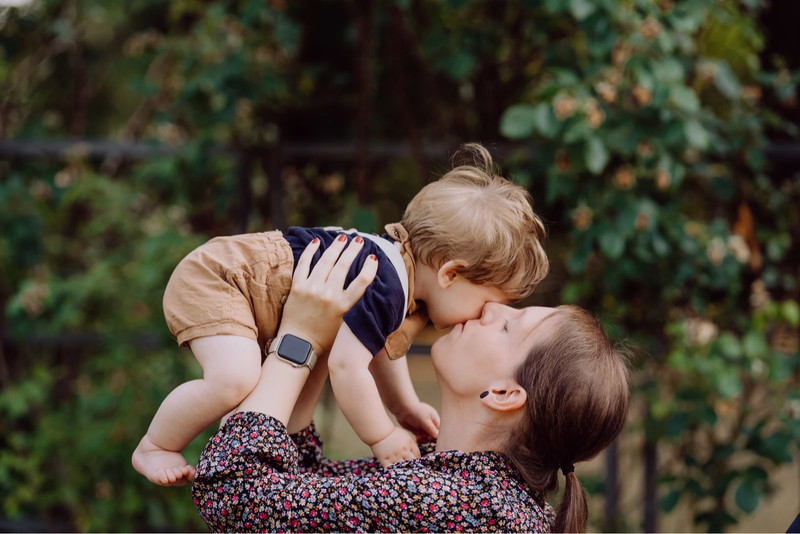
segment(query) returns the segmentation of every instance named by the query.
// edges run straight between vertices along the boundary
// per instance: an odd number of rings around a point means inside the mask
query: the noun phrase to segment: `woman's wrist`
[[[294,324],[291,320],[287,320],[281,323],[273,342],[277,340],[283,336],[288,334],[296,337],[308,342],[317,355],[321,355],[325,347],[330,345],[329,342],[326,346],[315,334],[308,324]],[[267,352],[273,352],[275,347],[270,347]]]
[[[278,358],[277,354],[269,354],[262,366],[261,376],[256,386],[239,406],[236,411],[251,411],[263,413],[277,419],[287,426],[296,403],[310,372],[309,367],[296,367]]]

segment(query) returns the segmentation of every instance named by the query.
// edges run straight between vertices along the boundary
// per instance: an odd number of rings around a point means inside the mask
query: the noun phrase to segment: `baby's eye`
[[[509,321],[507,320],[505,320],[503,327],[503,331],[506,332],[508,332],[508,327]]]

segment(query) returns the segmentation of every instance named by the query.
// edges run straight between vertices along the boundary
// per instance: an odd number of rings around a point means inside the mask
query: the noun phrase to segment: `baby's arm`
[[[431,438],[435,440],[438,436],[438,431],[440,419],[439,415],[433,407],[420,401],[411,380],[406,356],[391,361],[384,349],[372,359],[371,370],[381,396],[389,411],[394,414],[399,424],[412,432],[420,439]]]
[[[343,413],[361,440],[370,446],[382,465],[387,466],[402,460],[419,457],[419,450],[412,436],[394,425],[384,409],[376,384],[369,369],[372,358],[372,354],[355,336],[346,324],[342,324],[330,352],[328,363],[332,388],[337,401]]]

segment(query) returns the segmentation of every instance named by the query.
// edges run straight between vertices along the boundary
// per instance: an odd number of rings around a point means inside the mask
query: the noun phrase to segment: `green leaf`
[[[531,172],[527,170],[521,169],[514,172],[511,178],[514,183],[520,185],[526,189],[530,187],[533,178]]]
[[[698,112],[700,108],[700,102],[695,93],[691,88],[684,85],[676,85],[670,88],[670,98],[678,108],[690,114],[693,114]]]
[[[591,284],[585,281],[579,282],[571,282],[566,284],[561,292],[561,298],[565,303],[572,303],[579,302],[584,296],[591,293]]]
[[[503,114],[500,121],[500,131],[502,135],[515,140],[528,138],[532,135],[535,129],[536,111],[536,107],[526,104],[517,104],[508,108]]]
[[[790,326],[797,327],[800,323],[800,306],[797,301],[791,300],[786,300],[781,305],[781,313],[784,319],[788,322]]]
[[[721,396],[725,398],[734,398],[741,394],[742,390],[742,384],[737,372],[734,370],[726,369],[717,376],[717,388]]]
[[[762,443],[761,453],[769,457],[775,464],[788,463],[792,462],[792,450],[793,440],[789,433],[778,431],[765,438]]]
[[[571,124],[564,133],[563,137],[563,141],[569,144],[578,142],[590,136],[592,131],[589,126],[588,121],[582,118],[570,120]]]
[[[743,337],[742,344],[745,356],[751,359],[762,357],[767,353],[768,346],[762,334],[755,332],[749,332]]]
[[[569,0],[569,7],[572,14],[579,21],[586,18],[596,11],[596,4],[591,0]]]
[[[737,337],[729,332],[724,332],[717,338],[716,343],[718,348],[722,354],[731,359],[735,359],[739,357],[741,353],[741,346]]]
[[[704,407],[697,415],[702,422],[709,426],[715,425],[718,419],[716,412],[709,406]]]
[[[609,259],[619,259],[624,251],[625,245],[625,240],[622,235],[615,231],[611,230],[602,234],[599,239],[600,249]]]
[[[703,22],[705,20],[706,10],[702,5],[699,4],[692,9],[675,10],[671,15],[670,19],[672,25],[675,30],[683,33],[690,34],[694,33]]]
[[[669,253],[670,249],[669,243],[664,238],[660,233],[656,231],[651,234],[651,244],[654,252],[657,256],[661,257],[665,257]]]
[[[684,125],[684,134],[689,145],[700,150],[705,150],[709,147],[710,137],[708,131],[704,128],[700,122],[696,120],[689,120]]]
[[[370,232],[374,231],[376,217],[371,208],[363,206],[358,206],[354,211],[353,218],[355,227],[359,229],[363,228],[365,232]]]
[[[463,80],[472,75],[476,65],[476,59],[474,55],[464,50],[460,50],[447,57],[446,61],[440,64],[453,80]]]
[[[678,412],[671,416],[666,423],[665,428],[667,436],[677,437],[683,435],[686,430],[687,430],[689,422],[689,417],[687,413],[683,412]]]
[[[715,75],[714,80],[716,87],[728,98],[732,100],[739,98],[741,91],[739,80],[726,62],[722,61],[716,63]]]
[[[585,160],[587,169],[594,174],[600,174],[605,168],[610,158],[609,153],[602,141],[598,136],[591,136],[588,140],[585,146]]]
[[[589,255],[592,253],[592,243],[590,239],[584,239],[579,241],[577,245],[573,250],[568,262],[568,271],[572,274],[582,273],[586,266]]]
[[[533,121],[536,130],[546,138],[551,139],[557,135],[560,127],[560,122],[556,119],[551,106],[548,104],[543,103],[536,106],[533,113]]]
[[[544,6],[549,12],[553,14],[557,14],[563,12],[565,5],[563,0],[544,0]]]
[[[663,83],[668,85],[675,84],[682,84],[684,80],[684,70],[682,65],[677,59],[669,57],[653,65],[653,72],[656,79]]]
[[[663,512],[668,513],[672,511],[678,503],[681,496],[681,492],[672,488],[661,500],[661,508]]]
[[[752,513],[757,508],[761,498],[761,492],[757,490],[749,480],[744,480],[737,489],[735,493],[735,501],[738,507],[743,511],[748,514]]]

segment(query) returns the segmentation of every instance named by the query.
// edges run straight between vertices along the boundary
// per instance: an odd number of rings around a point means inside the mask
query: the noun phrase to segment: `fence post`
[[[658,508],[657,489],[657,444],[650,437],[646,437],[643,450],[644,468],[644,532],[652,533],[657,531]],[[646,409],[648,419],[650,414],[649,405]]]
[[[245,148],[240,148],[237,152],[236,178],[237,182],[237,200],[235,203],[235,208],[236,212],[234,216],[238,233],[247,233],[249,218],[252,207],[252,195],[251,172],[252,159],[251,152]]]
[[[272,228],[284,229],[286,221],[282,200],[284,195],[282,175],[283,163],[283,159],[280,144],[273,145],[268,153],[268,171],[269,217]]]
[[[619,461],[618,440],[614,440],[608,448],[606,452],[605,463],[606,474],[604,511],[605,517],[605,528],[607,532],[619,532],[618,517],[619,491],[618,490],[618,467]]]

